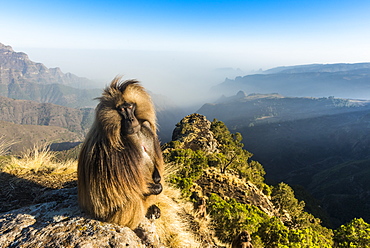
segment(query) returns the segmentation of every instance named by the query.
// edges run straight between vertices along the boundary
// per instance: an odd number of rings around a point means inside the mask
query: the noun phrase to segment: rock
[[[172,136],[172,141],[175,141],[179,146],[175,147],[177,148],[184,149],[201,150],[208,153],[213,153],[218,152],[218,143],[213,134],[210,130],[211,122],[207,120],[205,116],[195,113],[183,118],[180,123],[177,124]]]
[[[153,222],[149,220],[145,220],[138,228],[140,235],[128,228],[91,219],[84,215],[80,210],[77,203],[77,191],[75,187],[68,189],[64,189],[49,191],[37,198],[34,202],[44,202],[4,213],[0,215],[0,243],[2,248],[9,247],[79,247],[81,248],[94,247],[163,247],[160,242],[155,230],[155,226]]]

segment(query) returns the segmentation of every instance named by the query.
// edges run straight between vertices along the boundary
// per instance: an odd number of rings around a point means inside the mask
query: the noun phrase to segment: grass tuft
[[[11,156],[10,160],[7,164],[2,167],[2,171],[14,174],[24,174],[30,172],[36,173],[42,171],[47,172],[50,174],[69,174],[73,173],[77,171],[77,161],[73,160],[62,161],[58,161],[55,156],[55,153],[51,152],[48,144],[44,144],[37,146],[35,145],[33,149],[28,149],[21,155],[19,157]]]
[[[16,142],[15,141],[6,139],[5,136],[1,136],[0,139],[0,156],[3,156],[8,155],[9,152],[12,145],[14,145]]]

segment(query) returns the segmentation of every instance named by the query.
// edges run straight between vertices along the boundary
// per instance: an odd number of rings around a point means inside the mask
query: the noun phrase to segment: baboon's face
[[[121,123],[121,133],[124,135],[128,135],[136,133],[140,130],[140,124],[135,115],[135,110],[136,106],[134,103],[124,102],[124,103],[118,106],[117,109],[122,118]]]

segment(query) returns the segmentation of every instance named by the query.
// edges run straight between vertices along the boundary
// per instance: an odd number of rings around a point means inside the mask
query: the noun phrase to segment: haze
[[[115,75],[122,74],[127,78],[136,78],[154,93],[170,96],[178,105],[206,98],[209,87],[221,83],[227,77],[232,78],[239,75],[245,75],[260,69],[268,69],[276,66],[318,63],[353,63],[370,61],[370,4],[369,0],[343,1],[324,1],[320,0],[304,1],[256,1],[252,0],[236,1],[62,1],[20,1],[2,2],[0,18],[0,42],[6,45],[11,45],[15,51],[27,53],[32,61],[44,63],[47,67],[60,67],[63,72],[68,72],[97,81],[104,87]]]

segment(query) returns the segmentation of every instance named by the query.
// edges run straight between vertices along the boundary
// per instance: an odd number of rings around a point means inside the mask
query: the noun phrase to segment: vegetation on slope
[[[275,95],[248,95],[239,93],[235,96],[223,99],[216,104],[205,105],[198,111],[206,116],[222,120],[234,132],[239,132],[246,138],[242,141],[248,149],[265,168],[267,182],[274,184],[283,181],[295,188],[300,187],[304,189],[317,199],[315,205],[321,207],[314,210],[305,194],[296,194],[300,199],[304,199],[310,207],[311,211],[326,213],[326,217],[321,219],[326,227],[336,228],[356,217],[361,216],[365,221],[370,222],[370,210],[369,183],[370,109],[369,101],[360,100],[338,99],[333,97],[325,98],[292,98]]]
[[[205,201],[207,212],[206,218],[210,218],[216,235],[222,242],[229,243],[244,229],[250,233],[255,247],[351,247],[344,244],[348,238],[342,229],[338,229],[334,234],[332,230],[321,225],[321,220],[304,211],[305,202],[296,200],[293,189],[284,182],[274,186],[267,185],[264,181],[264,171],[262,165],[251,159],[252,154],[243,149],[242,138],[239,133],[231,134],[225,125],[216,119],[210,124],[210,131],[218,143],[217,152],[208,152],[204,150],[190,149],[182,142],[174,141],[168,145],[164,153],[168,164],[178,165],[176,172],[170,176],[170,181],[182,190],[183,195],[193,202],[195,206],[199,208],[199,202]],[[246,200],[241,196],[250,194],[242,189],[242,183],[251,182],[259,188],[261,196],[265,194],[275,207],[275,212],[269,212],[260,204],[251,204],[251,200]],[[195,137],[198,129],[200,130],[192,116],[188,122],[179,123],[178,127],[183,126],[185,130],[176,132],[184,135],[186,132],[189,137]],[[237,184],[235,192],[231,193],[220,188],[230,189],[229,184]],[[196,128],[193,133],[189,132],[189,123],[193,123]],[[362,235],[355,232],[357,236],[365,236],[370,234],[365,232],[361,229]],[[204,180],[208,182],[208,186],[203,185]],[[338,238],[339,232],[344,238]],[[208,178],[217,178],[217,180],[212,180]],[[359,247],[370,247],[365,245]]]

